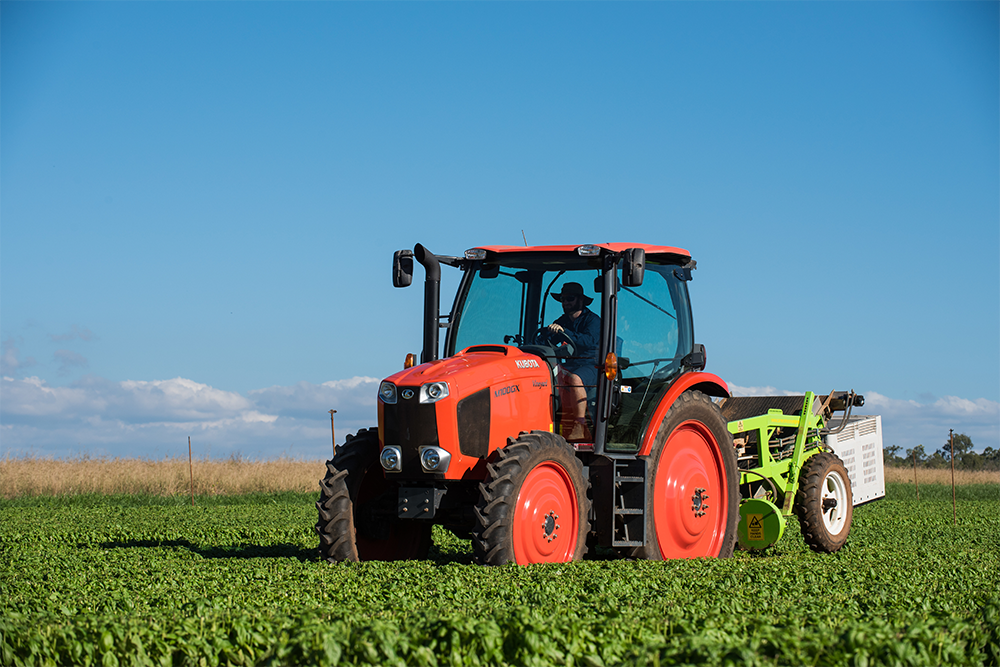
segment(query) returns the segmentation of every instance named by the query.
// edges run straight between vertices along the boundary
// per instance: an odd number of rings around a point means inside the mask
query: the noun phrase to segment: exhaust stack
[[[417,261],[424,266],[426,274],[425,281],[423,346],[420,363],[438,360],[438,333],[440,318],[440,284],[441,274],[439,260],[434,254],[418,243],[414,248],[414,256]]]

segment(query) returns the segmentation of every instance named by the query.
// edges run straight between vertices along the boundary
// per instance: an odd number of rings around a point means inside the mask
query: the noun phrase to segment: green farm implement
[[[736,450],[741,496],[738,540],[745,549],[763,549],[777,542],[784,532],[785,520],[794,513],[798,516],[805,542],[816,552],[835,552],[846,542],[855,505],[884,496],[880,418],[876,417],[851,417],[852,408],[863,406],[864,397],[853,392],[836,392],[819,397],[809,391],[803,396],[772,396],[727,398],[719,402]]]

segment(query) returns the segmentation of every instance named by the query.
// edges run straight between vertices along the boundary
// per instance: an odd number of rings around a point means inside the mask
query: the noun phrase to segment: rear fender
[[[656,408],[641,441],[638,455],[643,456],[649,455],[655,438],[668,411],[679,396],[689,390],[697,390],[711,397],[724,398],[731,397],[727,385],[721,378],[713,374],[701,372],[690,372],[682,375],[674,382]]]

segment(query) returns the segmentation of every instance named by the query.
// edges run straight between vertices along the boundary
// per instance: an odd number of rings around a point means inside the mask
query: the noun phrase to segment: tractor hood
[[[454,479],[463,477],[511,438],[515,438],[523,431],[553,429],[553,384],[551,370],[541,358],[507,345],[480,345],[467,348],[449,358],[430,362],[396,373],[383,381],[379,394],[379,431],[383,446],[400,447],[403,463],[400,478],[427,478],[428,474],[412,463],[424,447],[438,447],[451,454],[451,464],[443,478]]]
[[[451,394],[467,395],[488,386],[508,380],[530,378],[551,381],[551,374],[545,362],[535,355],[524,353],[515,347],[503,345],[479,345],[467,348],[448,358],[422,364],[399,372],[385,379],[398,386],[419,387],[430,383],[447,382]]]

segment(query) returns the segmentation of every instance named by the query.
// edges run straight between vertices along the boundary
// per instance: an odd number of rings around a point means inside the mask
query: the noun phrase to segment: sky
[[[741,395],[856,389],[868,397],[863,413],[882,415],[884,445],[942,447],[951,429],[970,436],[976,448],[1000,447],[1000,14],[998,2],[788,3],[135,3],[2,2],[0,17],[0,455],[185,457],[189,435],[197,457],[322,458],[331,451],[330,409],[336,409],[336,439],[376,422],[376,385],[421,348],[422,268],[409,290],[391,287],[391,253],[421,243],[437,254],[457,255],[474,246],[634,242],[685,247],[699,263],[691,287],[696,339],[707,347],[709,368]],[[442,310],[449,311],[457,273],[445,267]]]

